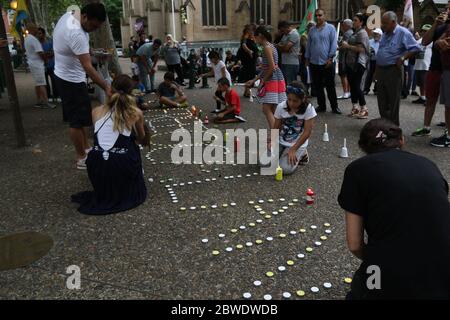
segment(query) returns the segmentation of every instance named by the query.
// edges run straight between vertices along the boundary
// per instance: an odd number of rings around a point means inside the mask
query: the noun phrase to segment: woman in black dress
[[[72,201],[80,205],[78,210],[83,214],[94,215],[105,215],[128,210],[137,207],[145,201],[147,193],[143,175],[140,151],[136,141],[143,141],[145,136],[144,125],[144,119],[142,111],[137,107],[135,98],[131,93],[134,88],[133,80],[128,75],[120,75],[112,83],[115,92],[106,105],[95,108],[92,112],[93,121],[95,125],[94,146],[88,154],[86,162],[88,174],[94,190],[82,192],[72,196]]]
[[[240,71],[238,79],[239,83],[245,83],[249,81],[254,79],[256,75],[256,63],[258,56],[258,48],[254,40],[254,33],[255,29],[256,29],[254,25],[246,25],[243,31],[243,34],[241,38],[241,45],[237,53],[239,61],[241,62],[242,67]],[[244,97],[250,97],[250,87],[245,87]]]
[[[348,299],[450,299],[450,207],[448,197],[449,187],[437,166],[428,159],[402,150],[404,143],[403,131],[389,120],[377,119],[368,122],[361,131],[359,145],[367,155],[351,163],[346,169],[343,183],[339,198],[339,204],[346,212],[347,241],[350,251],[363,262],[355,274]],[[364,232],[367,232],[367,242],[364,241]]]

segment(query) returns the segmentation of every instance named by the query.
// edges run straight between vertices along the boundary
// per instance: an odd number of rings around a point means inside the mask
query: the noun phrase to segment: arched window
[[[226,0],[202,0],[202,22],[203,26],[224,26],[227,24],[226,15]]]
[[[294,21],[302,21],[306,12],[308,6],[309,0],[294,0],[292,1],[293,7],[293,17],[292,17]]]
[[[260,19],[263,19],[266,25],[271,25],[271,15],[272,11],[271,0],[251,0],[250,5],[251,23],[254,23],[259,24]]]

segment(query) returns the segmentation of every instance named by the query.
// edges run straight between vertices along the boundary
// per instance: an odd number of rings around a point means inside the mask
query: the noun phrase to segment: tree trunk
[[[105,22],[100,29],[99,29],[92,34],[93,43],[95,48],[114,49],[113,54],[112,60],[109,64],[109,70],[118,75],[122,73],[120,65],[118,59],[115,42],[112,33],[108,16]],[[81,0],[82,6],[86,5],[90,3],[104,2],[100,0]]]

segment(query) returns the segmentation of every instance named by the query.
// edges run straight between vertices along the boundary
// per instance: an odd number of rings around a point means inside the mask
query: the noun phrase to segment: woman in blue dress
[[[79,211],[84,214],[93,215],[103,215],[121,212],[137,207],[145,201],[147,192],[144,180],[141,157],[139,147],[136,142],[142,142],[145,137],[143,112],[137,107],[135,98],[131,93],[134,87],[132,79],[126,75],[121,75],[116,78],[112,84],[115,92],[106,104],[97,108],[92,111],[94,126],[94,146],[88,155],[86,162],[88,174],[94,190],[82,192],[72,196],[72,201],[80,204]]]

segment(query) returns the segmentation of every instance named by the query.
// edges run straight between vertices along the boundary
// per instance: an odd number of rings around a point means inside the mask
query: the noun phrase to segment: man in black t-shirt
[[[434,115],[436,104],[439,98],[441,82],[442,70],[441,57],[439,49],[436,47],[435,42],[442,36],[450,22],[450,0],[447,5],[447,11],[440,14],[436,19],[432,27],[424,36],[421,45],[426,46],[433,42],[432,52],[432,56],[429,71],[426,77],[426,86],[425,90],[426,98],[426,105],[424,117],[424,125],[422,128],[418,128],[412,135],[418,137],[431,135],[431,122]]]

